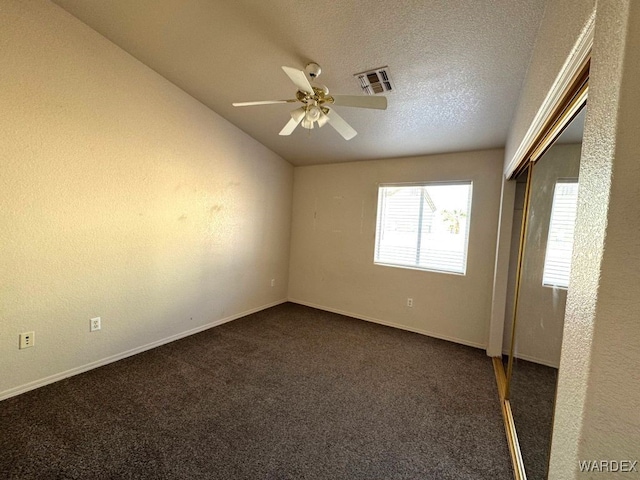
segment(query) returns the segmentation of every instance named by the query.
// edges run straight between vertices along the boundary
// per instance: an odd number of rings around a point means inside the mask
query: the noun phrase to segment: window
[[[568,288],[569,282],[577,205],[578,183],[575,179],[565,180],[558,181],[555,185],[543,273],[543,286]]]
[[[378,197],[378,211],[375,246],[374,263],[393,266],[462,274],[466,272],[468,236],[472,194],[472,181],[461,182],[410,184],[388,184],[379,186]]]

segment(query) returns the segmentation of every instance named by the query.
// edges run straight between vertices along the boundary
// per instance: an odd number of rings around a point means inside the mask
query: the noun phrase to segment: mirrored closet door
[[[584,108],[542,157],[528,168],[517,188],[518,197],[514,217],[520,216],[524,230],[519,255],[519,283],[514,290],[514,318],[511,326],[510,363],[507,368],[508,382],[508,395],[525,471],[529,480],[545,479],[550,448],[557,375],[560,359],[566,300],[569,278],[579,183],[579,171],[584,115]]]

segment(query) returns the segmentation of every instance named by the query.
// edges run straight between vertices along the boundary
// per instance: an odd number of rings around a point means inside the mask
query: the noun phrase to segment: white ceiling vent
[[[358,78],[359,83],[364,93],[371,95],[382,94],[391,92],[395,90],[395,88],[389,74],[389,68],[387,66],[369,71],[356,74],[354,76]]]

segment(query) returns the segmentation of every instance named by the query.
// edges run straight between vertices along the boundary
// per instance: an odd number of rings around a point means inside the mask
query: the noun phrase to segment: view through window
[[[462,274],[466,273],[467,251],[472,194],[472,181],[459,182],[412,184],[388,184],[379,186],[378,207],[374,262],[378,264]]]

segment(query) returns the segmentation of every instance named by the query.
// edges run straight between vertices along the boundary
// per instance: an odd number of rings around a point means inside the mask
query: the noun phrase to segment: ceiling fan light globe
[[[314,105],[309,107],[308,107],[306,111],[305,118],[307,121],[312,122],[312,123],[316,121],[320,118],[322,113],[319,107]]]
[[[317,122],[318,126],[319,127],[323,127],[328,121],[329,120],[328,117],[324,111],[320,117]]]

